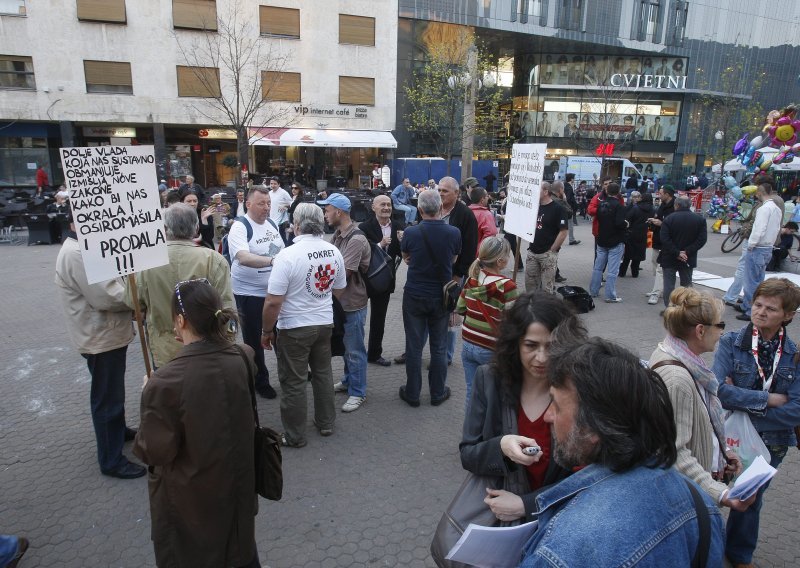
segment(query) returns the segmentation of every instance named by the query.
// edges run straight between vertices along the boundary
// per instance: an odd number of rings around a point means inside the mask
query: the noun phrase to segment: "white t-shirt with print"
[[[228,243],[230,255],[232,262],[231,270],[232,290],[235,295],[265,297],[272,267],[254,268],[241,265],[236,258],[237,251],[246,251],[256,255],[274,257],[284,248],[284,243],[279,233],[273,225],[267,220],[262,224],[257,224],[248,213],[245,217],[249,221],[253,231],[252,237],[248,243],[247,238],[247,230],[242,222],[234,222],[228,235]]]
[[[274,266],[269,282],[269,295],[285,296],[277,322],[278,329],[291,329],[315,325],[327,325],[333,323],[332,290],[346,288],[346,272],[343,258],[339,250],[322,238],[311,235],[298,235],[294,240],[293,245],[282,250],[274,260]]]
[[[270,196],[271,200],[270,207],[270,217],[279,227],[282,222],[288,221],[288,209],[292,203],[292,199],[289,193],[281,187],[274,191],[270,190]]]

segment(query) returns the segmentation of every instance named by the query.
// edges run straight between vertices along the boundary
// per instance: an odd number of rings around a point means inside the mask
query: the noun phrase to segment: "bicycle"
[[[726,238],[723,241],[721,245],[721,252],[726,253],[731,252],[740,246],[745,239],[744,232],[741,226],[738,226],[735,231],[730,232]]]

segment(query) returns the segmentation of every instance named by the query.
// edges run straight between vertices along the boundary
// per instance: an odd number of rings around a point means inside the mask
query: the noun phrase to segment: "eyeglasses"
[[[724,330],[726,327],[726,322],[721,322],[717,323],[704,323],[703,325],[719,328],[719,329]]]
[[[202,282],[206,284],[210,284],[207,278],[198,278],[200,279],[195,279],[183,281],[178,282],[175,286],[175,293],[177,298],[180,311],[183,316],[186,316],[185,308],[182,301],[180,289],[185,284],[196,282]]]

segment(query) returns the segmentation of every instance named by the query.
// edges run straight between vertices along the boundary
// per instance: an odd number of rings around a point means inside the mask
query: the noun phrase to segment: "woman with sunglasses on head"
[[[176,356],[147,380],[141,397],[141,423],[132,451],[147,465],[152,525],[151,531],[157,566],[228,567],[260,567],[254,537],[254,517],[257,511],[254,471],[254,404],[250,384],[255,371],[252,349],[233,344],[236,312],[223,307],[220,294],[204,279],[177,283],[173,297],[172,310],[176,336],[183,346]]]
[[[570,472],[559,467],[551,457],[553,452],[551,425],[543,420],[551,400],[547,371],[550,344],[557,337],[578,339],[587,337],[585,328],[567,303],[552,294],[525,293],[503,315],[491,364],[478,367],[473,380],[472,394],[464,424],[462,440],[459,447],[463,468],[475,474],[501,478],[504,489],[489,489],[484,501],[500,521],[531,520],[536,512],[535,496],[544,488],[568,476]]]
[[[753,502],[728,498],[727,481],[741,470],[741,461],[733,451],[728,449],[726,444],[724,412],[718,394],[719,383],[711,369],[701,356],[705,353],[713,352],[725,328],[722,319],[724,304],[708,293],[689,288],[680,287],[671,292],[669,305],[663,313],[663,323],[668,335],[657,347],[650,358],[650,366],[664,381],[672,403],[677,432],[676,444],[678,457],[675,467],[688,478],[694,481],[721,506],[728,506],[735,510],[745,510]]]

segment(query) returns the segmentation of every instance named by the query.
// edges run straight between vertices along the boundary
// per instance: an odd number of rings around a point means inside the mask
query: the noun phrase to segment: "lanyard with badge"
[[[778,338],[778,347],[775,353],[771,374],[768,379],[765,376],[764,371],[760,364],[758,354],[758,345],[759,333],[757,328],[754,324],[752,334],[752,342],[751,353],[753,354],[758,372],[763,384],[763,391],[769,391],[781,357],[783,348],[783,336],[784,332],[783,328],[779,331]]]

